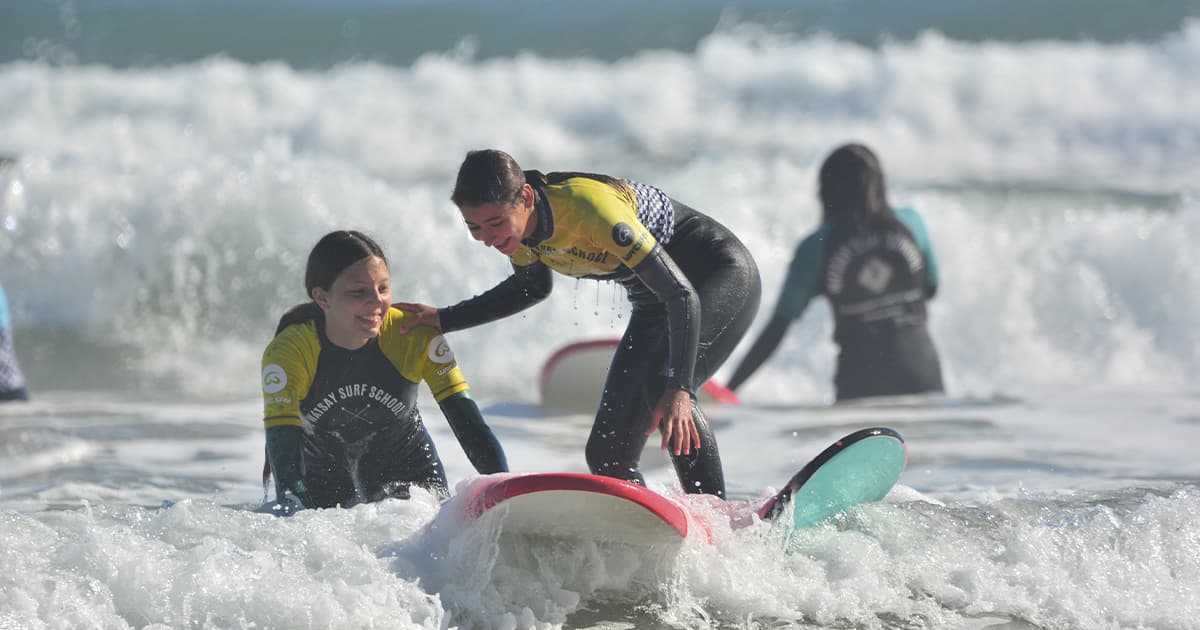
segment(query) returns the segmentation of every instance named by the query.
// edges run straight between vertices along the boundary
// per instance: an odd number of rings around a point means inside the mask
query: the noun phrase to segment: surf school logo
[[[893,269],[890,265],[876,257],[871,257],[863,266],[856,277],[859,284],[875,294],[879,294],[886,290],[890,282],[893,275]]]
[[[612,232],[612,238],[615,243],[622,247],[626,247],[633,243],[634,237],[634,232],[630,225],[622,222],[615,225]]]
[[[263,369],[262,380],[262,385],[264,393],[269,394],[273,394],[282,390],[287,385],[287,376],[285,371],[277,364],[269,364]]]
[[[432,340],[429,347],[428,358],[435,363],[442,364],[449,363],[454,360],[454,355],[443,336],[439,335]]]

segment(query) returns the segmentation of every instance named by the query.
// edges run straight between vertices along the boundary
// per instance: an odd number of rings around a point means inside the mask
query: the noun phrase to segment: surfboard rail
[[[896,483],[907,462],[908,454],[907,444],[897,431],[885,427],[871,427],[856,431],[836,441],[811,460],[793,476],[783,488],[760,507],[757,513],[765,520],[776,518],[791,506],[794,529],[817,523],[852,506],[865,502],[882,500]]]

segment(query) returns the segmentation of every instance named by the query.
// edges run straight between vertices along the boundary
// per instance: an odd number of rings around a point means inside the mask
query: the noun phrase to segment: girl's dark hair
[[[885,179],[879,160],[871,150],[860,144],[847,144],[838,148],[826,158],[819,173],[819,194],[823,208],[823,220],[830,228],[826,243],[826,259],[852,238],[874,232],[900,232],[912,238],[911,232],[899,219],[887,201]]]
[[[823,220],[834,232],[848,234],[862,233],[877,219],[889,217],[893,214],[887,200],[884,175],[878,159],[870,149],[860,144],[846,144],[833,151],[822,164],[819,175],[819,195],[823,209]]]
[[[323,316],[319,306],[311,299],[314,288],[329,289],[337,278],[345,269],[363,259],[372,256],[380,258],[387,264],[386,258],[380,246],[366,234],[352,230],[339,230],[327,234],[319,240],[310,252],[307,262],[305,277],[305,290],[311,301],[293,307],[281,317],[276,330],[276,334],[291,325],[319,319]]]
[[[537,187],[549,184],[555,184],[570,178],[585,177],[605,183],[615,188],[636,204],[633,194],[625,181],[606,175],[581,172],[552,172],[547,175],[535,170],[523,171],[514,158],[501,150],[487,149],[470,151],[460,167],[451,199],[458,207],[471,207],[493,202],[508,204],[518,202],[525,182]]]
[[[508,154],[499,150],[488,149],[469,151],[460,167],[451,199],[458,207],[470,207],[495,202],[505,204],[512,203],[518,200],[526,180],[525,175],[518,163]]]

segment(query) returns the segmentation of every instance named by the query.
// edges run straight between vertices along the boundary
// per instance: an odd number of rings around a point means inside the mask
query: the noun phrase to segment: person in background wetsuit
[[[496,149],[469,152],[460,168],[452,196],[473,238],[508,255],[514,274],[483,294],[442,309],[404,302],[396,306],[416,314],[411,323],[434,325],[444,332],[465,329],[511,315],[543,300],[552,290],[552,270],[573,277],[615,281],[625,286],[633,312],[612,362],[586,449],[586,459],[591,472],[645,485],[638,461],[648,436],[661,427],[663,449],[668,449],[684,492],[725,496],[725,482],[716,440],[695,398],[696,389],[722,364],[752,323],[760,300],[760,277],[752,256],[732,232],[713,219],[673,199],[656,187],[599,174],[525,172],[510,155]]]
[[[938,269],[932,246],[920,216],[911,208],[892,209],[887,200],[883,171],[877,157],[863,144],[847,144],[834,150],[823,163],[819,176],[819,194],[823,209],[822,225],[798,245],[774,313],[735,371],[727,386],[735,391],[773,354],[792,321],[800,317],[813,297],[824,295],[832,305],[835,321],[834,338],[840,349],[835,376],[836,400],[841,401],[867,397],[944,391],[938,354],[927,330],[926,302],[937,293]]]
[[[310,253],[304,282],[311,301],[293,308],[282,317],[261,361],[267,453],[279,502],[289,493],[309,508],[345,506],[392,497],[407,498],[410,486],[421,486],[445,498],[448,488],[444,467],[416,405],[419,382],[426,383],[475,469],[482,474],[508,471],[504,452],[469,394],[469,387],[448,345],[437,330],[427,326],[400,326],[413,316],[391,307],[390,274],[383,252],[367,235],[354,231],[333,231],[321,239]]]
[[[0,402],[16,400],[28,400],[28,393],[25,378],[20,368],[14,348],[10,314],[5,293],[2,285],[0,285]]]

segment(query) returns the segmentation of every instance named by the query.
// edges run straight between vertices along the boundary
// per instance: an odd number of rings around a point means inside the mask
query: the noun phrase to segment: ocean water
[[[1200,186],[1200,2],[934,2],[882,5],[854,0],[616,3],[441,1],[266,2],[0,1],[0,268],[33,401],[0,406],[0,628],[1200,628],[1200,333]],[[664,558],[621,547],[503,539],[486,530],[432,531],[437,502],[429,496],[277,519],[245,510],[262,501],[258,359],[282,310],[303,299],[303,259],[328,229],[361,228],[378,238],[390,257],[396,298],[444,305],[492,287],[508,271],[503,256],[470,240],[448,198],[458,163],[469,148],[503,147],[529,169],[602,171],[653,183],[734,228],[759,260],[769,313],[795,243],[817,224],[816,169],[832,147],[852,139],[872,146],[884,161],[892,201],[923,212],[943,275],[930,320],[947,379],[947,396],[831,406],[834,355],[828,306],[815,302],[735,405],[710,407],[733,498],[763,497],[836,438],[866,426],[892,426],[908,440],[909,467],[889,498],[798,534],[788,548],[765,526],[722,532]],[[448,337],[515,470],[583,470],[588,416],[540,411],[537,380],[544,360],[566,342],[619,335],[629,311],[618,286],[559,278],[548,302],[514,317]],[[454,484],[474,474],[429,398],[424,411]],[[643,462],[651,488],[680,494],[665,456],[648,447]]]

